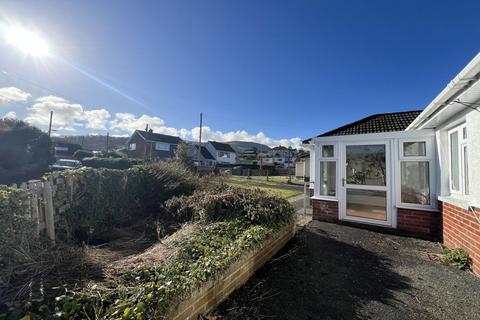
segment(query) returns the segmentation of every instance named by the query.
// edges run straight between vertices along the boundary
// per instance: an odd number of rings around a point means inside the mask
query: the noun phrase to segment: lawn
[[[258,179],[261,178],[265,179],[265,177],[251,177],[251,179],[246,177],[236,176],[232,176],[228,178],[227,183],[233,186],[236,186],[248,189],[255,189],[257,188],[271,193],[284,198],[290,198],[302,194],[302,190],[292,185],[286,184],[286,180],[282,183],[280,178],[276,177],[278,179],[269,181]],[[283,178],[287,178],[284,175]]]

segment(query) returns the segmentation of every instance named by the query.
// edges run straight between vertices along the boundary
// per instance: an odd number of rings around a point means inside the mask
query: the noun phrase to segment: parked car
[[[58,159],[54,164],[49,166],[50,171],[60,171],[70,169],[77,169],[81,167],[82,166],[81,162],[77,160],[65,159]]]

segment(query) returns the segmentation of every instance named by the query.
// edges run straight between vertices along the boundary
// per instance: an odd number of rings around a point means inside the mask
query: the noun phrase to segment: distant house
[[[273,164],[277,167],[286,167],[284,168],[292,167],[294,166],[296,151],[296,150],[291,148],[287,148],[283,146],[279,146],[272,148],[268,155],[273,159]]]
[[[214,170],[216,166],[216,161],[215,157],[211,154],[205,146],[202,146],[201,149],[200,155],[200,159],[198,158],[199,154],[198,155],[199,146],[195,144],[196,145],[192,145],[192,150],[193,150],[192,154],[195,166],[203,170]]]
[[[132,135],[127,142],[127,156],[130,158],[149,160],[162,159],[170,159],[174,158],[176,148],[183,140],[178,137],[163,134],[155,133],[151,129],[148,131],[136,130]]]
[[[78,144],[56,141],[58,142],[54,142],[54,154],[56,158],[72,158],[75,151],[82,149],[82,147]]]
[[[236,153],[235,151],[230,145],[226,143],[222,143],[213,141],[209,141],[206,145],[207,150],[212,154],[216,161],[220,164],[235,164],[236,162]]]
[[[304,180],[304,181],[308,181],[310,177],[310,156],[308,152],[300,152],[297,157],[295,163],[295,175],[296,177]]]

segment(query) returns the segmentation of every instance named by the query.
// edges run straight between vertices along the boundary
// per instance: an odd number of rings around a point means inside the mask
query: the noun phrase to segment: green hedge
[[[22,190],[15,189],[0,185],[0,307],[6,298],[6,296],[12,292],[11,280],[19,273],[23,270],[22,265],[26,263],[31,263],[34,255],[35,247],[39,244],[34,235],[32,222],[27,215],[28,209],[25,194]]]
[[[92,157],[82,158],[82,165],[93,168],[121,169],[127,169],[132,167],[136,165],[142,164],[142,160],[137,159],[119,158],[104,158]]]
[[[112,228],[130,225],[154,214],[158,213],[163,202],[175,195],[191,194],[198,185],[198,178],[192,173],[175,162],[159,162],[143,166],[138,166],[125,170],[85,168],[52,173],[49,177],[57,187],[54,200],[54,204],[57,210],[61,212],[58,232],[64,232],[63,238],[81,238],[78,240],[86,240],[97,237]]]

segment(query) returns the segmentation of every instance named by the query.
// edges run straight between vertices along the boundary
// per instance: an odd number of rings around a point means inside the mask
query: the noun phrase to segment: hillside
[[[88,135],[84,136],[74,136],[52,137],[53,141],[57,141],[73,143],[81,145],[83,149],[88,150],[101,150],[106,148],[106,143],[107,137],[103,135]],[[118,148],[125,147],[128,139],[128,137],[115,137],[109,136],[109,148]]]
[[[225,142],[229,144],[230,144],[235,151],[240,152],[243,150],[251,148],[257,148],[258,151],[269,151],[271,148],[266,145],[254,142],[238,141],[232,141],[230,142]]]

